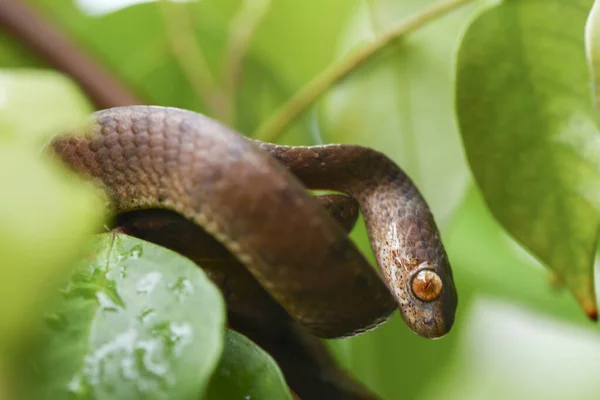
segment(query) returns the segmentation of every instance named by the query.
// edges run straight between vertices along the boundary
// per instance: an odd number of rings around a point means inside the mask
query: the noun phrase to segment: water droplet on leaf
[[[97,291],[96,296],[98,303],[103,311],[118,311],[122,308],[121,307],[115,303],[111,297],[103,291]]]
[[[153,308],[147,308],[147,307],[143,309],[142,310],[138,316],[138,318],[142,324],[147,324],[153,317],[155,313]]]
[[[137,288],[137,292],[141,294],[148,294],[153,291],[160,280],[162,276],[162,274],[158,272],[150,272],[142,277],[139,282]]]
[[[194,293],[193,286],[189,279],[180,277],[173,283],[168,285],[168,288],[177,296],[179,301],[182,302],[184,298]]]

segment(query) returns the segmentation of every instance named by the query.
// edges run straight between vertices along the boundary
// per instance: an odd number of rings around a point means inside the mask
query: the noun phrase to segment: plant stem
[[[46,63],[65,73],[78,83],[81,88],[98,108],[105,108],[145,103],[140,98],[108,69],[100,64],[73,41],[52,22],[39,13],[36,9],[29,6],[26,2],[15,0],[0,0],[0,30],[5,31],[21,43],[26,46]]]
[[[272,142],[299,117],[331,87],[398,38],[440,17],[453,10],[475,0],[443,0],[432,5],[419,14],[390,28],[369,44],[355,52],[347,55],[344,59],[328,68],[318,75],[297,93],[258,128],[255,138],[264,141]]]
[[[230,23],[230,32],[223,63],[224,67],[223,84],[226,100],[226,109],[224,113],[224,122],[231,126],[235,126],[236,102],[236,96],[239,86],[241,80],[243,63],[255,32],[263,18],[271,6],[271,0],[245,0],[242,4]]]
[[[157,3],[161,8],[163,15],[168,38],[173,55],[177,59],[184,74],[191,85],[197,97],[209,110],[215,118],[219,118],[223,117],[223,99],[215,79],[210,70],[195,38],[190,15],[187,5],[174,4],[166,0],[163,0]]]

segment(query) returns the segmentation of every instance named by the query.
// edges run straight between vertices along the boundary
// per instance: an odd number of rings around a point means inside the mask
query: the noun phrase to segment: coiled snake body
[[[380,325],[398,306],[409,327],[419,335],[432,338],[445,335],[453,324],[457,298],[450,266],[429,208],[409,178],[387,157],[371,149],[350,145],[329,145],[309,147],[288,147],[253,141],[202,115],[174,108],[131,106],[96,112],[87,126],[56,136],[51,143],[51,150],[75,170],[100,183],[109,196],[116,214],[146,209],[162,209],[174,211],[201,228],[225,247],[246,269],[275,302],[313,334],[328,338],[354,335]],[[306,188],[334,190],[345,193],[358,201],[364,216],[373,250],[384,279],[378,275],[348,237],[346,231],[315,198],[308,194]],[[325,198],[333,205],[349,202],[342,196]]]

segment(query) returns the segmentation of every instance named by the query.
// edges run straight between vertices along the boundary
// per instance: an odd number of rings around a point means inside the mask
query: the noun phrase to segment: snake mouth
[[[413,331],[422,337],[430,339],[439,339],[445,336],[450,331],[454,321],[454,316],[445,315],[444,311],[430,303],[426,307],[428,316],[417,321],[414,327],[411,327]]]

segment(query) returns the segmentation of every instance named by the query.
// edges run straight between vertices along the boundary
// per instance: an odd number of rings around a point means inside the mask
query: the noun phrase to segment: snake
[[[384,154],[370,148],[352,144],[331,144],[311,146],[285,146],[252,139],[213,119],[195,112],[177,108],[157,106],[125,106],[96,111],[85,123],[54,135],[46,146],[51,154],[78,174],[95,183],[106,193],[110,210],[115,216],[147,210],[171,214],[189,223],[221,246],[243,267],[243,279],[256,283],[265,296],[312,334],[320,338],[339,338],[357,335],[372,330],[387,321],[397,309],[411,330],[424,338],[439,338],[448,333],[453,325],[458,299],[449,260],[431,211],[417,187],[402,169]],[[335,216],[335,208],[342,215],[356,203],[363,217],[379,273],[348,235],[357,213],[349,211],[350,217]],[[334,194],[319,200],[310,192],[320,190],[329,191]],[[193,237],[188,240],[201,246],[202,241]],[[252,302],[251,297],[237,303]]]

